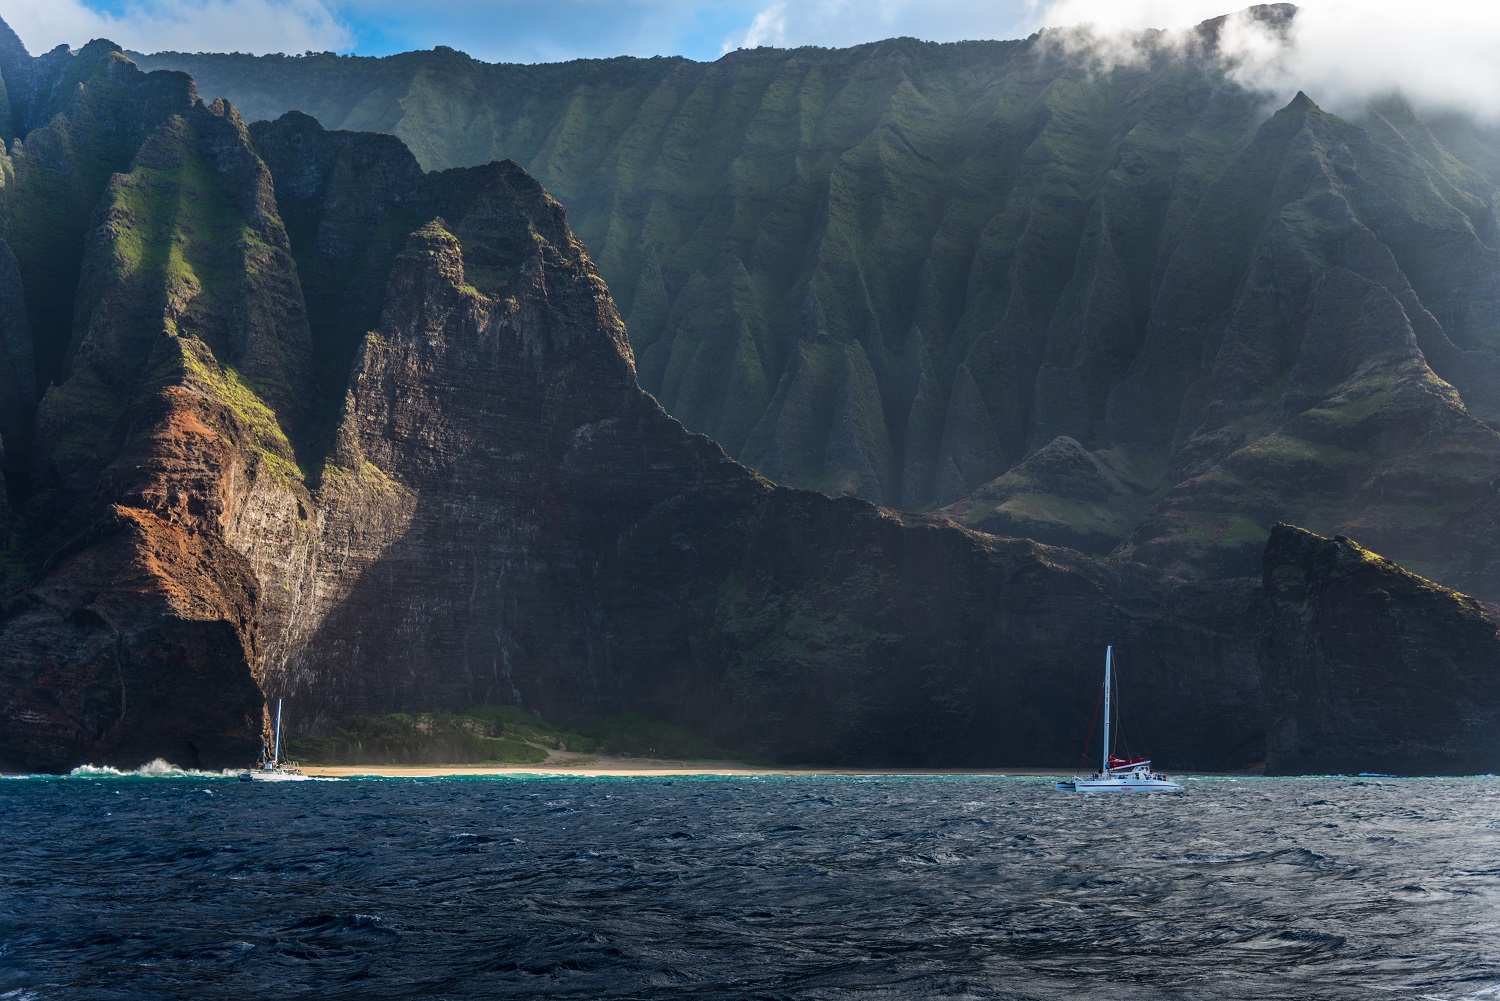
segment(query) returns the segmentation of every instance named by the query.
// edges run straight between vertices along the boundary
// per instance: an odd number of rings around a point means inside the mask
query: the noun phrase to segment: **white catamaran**
[[[1143,758],[1125,759],[1115,757],[1111,752],[1111,717],[1112,645],[1106,649],[1105,673],[1103,693],[1103,746],[1101,770],[1090,776],[1077,775],[1073,779],[1057,782],[1055,788],[1061,791],[1088,793],[1121,792],[1181,792],[1181,785],[1152,770],[1150,759]]]
[[[281,738],[282,700],[278,699],[273,749],[270,756],[256,767],[240,774],[241,781],[305,781],[309,778],[297,767],[280,762]]]

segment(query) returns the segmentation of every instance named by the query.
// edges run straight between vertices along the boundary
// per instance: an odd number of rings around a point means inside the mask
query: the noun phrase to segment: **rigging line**
[[[1094,726],[1097,721],[1099,709],[1103,699],[1104,690],[1101,684],[1089,727],[1086,732],[1084,748],[1081,754],[1076,771],[1081,773],[1091,742]]]
[[[1115,722],[1116,738],[1121,748],[1121,756],[1126,759],[1139,758],[1144,755],[1138,755],[1130,743],[1130,737],[1125,736],[1125,727],[1121,722],[1121,709],[1124,701],[1121,697],[1121,687],[1116,680],[1115,689]],[[1137,719],[1133,715],[1132,719]]]
[[[1124,704],[1115,709],[1115,725],[1119,732],[1119,743],[1126,759],[1140,758],[1130,743],[1130,739],[1125,732],[1125,727],[1121,720],[1121,714],[1119,708],[1124,708]],[[1119,695],[1119,686],[1116,686],[1115,702],[1125,701]],[[1131,719],[1137,718],[1131,715]]]
[[[1116,672],[1114,688],[1114,732],[1116,745],[1121,747],[1121,758],[1129,760],[1137,756],[1132,749],[1122,721],[1122,686],[1118,679],[1118,672]]]
[[[1128,758],[1135,756],[1130,751],[1130,746],[1123,723],[1123,708],[1122,687],[1118,679],[1118,670],[1113,694],[1114,708],[1114,724],[1113,724],[1115,743],[1122,748],[1123,757]]]
[[[1130,753],[1131,758],[1141,758],[1146,755],[1141,755],[1134,750],[1130,743],[1130,739],[1125,734],[1125,729],[1121,727],[1121,740],[1125,742],[1125,750]],[[1137,718],[1131,715],[1132,720]],[[1115,719],[1120,719],[1117,715]]]

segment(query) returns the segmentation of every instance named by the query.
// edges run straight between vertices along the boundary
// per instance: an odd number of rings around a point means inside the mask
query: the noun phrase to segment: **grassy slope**
[[[583,734],[564,731],[515,706],[479,706],[458,714],[438,712],[345,718],[330,736],[298,739],[289,743],[289,754],[308,763],[332,765],[389,764],[413,765],[466,764],[534,764],[546,761],[552,751],[672,758],[722,760],[733,756],[726,749],[684,727],[653,720],[638,714],[623,714],[606,719]]]
[[[188,128],[179,118],[156,134],[132,170],[115,175],[107,186],[99,211],[111,238],[93,246],[86,260],[80,307],[88,322],[74,335],[66,377],[47,394],[40,417],[47,454],[58,481],[91,481],[112,456],[118,423],[143,380],[161,335],[206,338],[240,302],[242,270],[227,249],[257,237],[231,205],[213,166],[197,153]],[[254,395],[239,380],[236,395]]]

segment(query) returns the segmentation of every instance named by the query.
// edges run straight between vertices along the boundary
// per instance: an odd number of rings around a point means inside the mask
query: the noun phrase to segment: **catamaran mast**
[[[273,767],[279,764],[279,756],[281,733],[282,701],[279,697],[278,701],[274,741],[274,747],[272,763]],[[1107,718],[1106,720],[1106,741],[1107,739]]]
[[[1109,765],[1110,753],[1110,720],[1111,708],[1110,703],[1112,646],[1107,646],[1106,655],[1106,663],[1103,698],[1104,723],[1103,728],[1103,766],[1100,773],[1107,777],[1110,773]],[[278,707],[278,742],[279,740],[279,705]]]

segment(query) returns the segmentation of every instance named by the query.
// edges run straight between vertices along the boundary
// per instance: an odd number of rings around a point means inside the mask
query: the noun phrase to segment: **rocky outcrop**
[[[1500,758],[1500,609],[1435,585],[1341,537],[1326,539],[1287,525],[1277,525],[1266,550],[1261,606],[1263,618],[1261,660],[1266,667],[1268,702],[1266,763],[1272,773],[1369,772],[1460,774],[1494,771]]]
[[[265,722],[254,627],[258,585],[243,561],[204,524],[204,508],[224,485],[219,472],[237,460],[232,446],[197,418],[203,409],[179,387],[163,388],[139,413],[152,424],[128,442],[116,468],[122,479],[113,492],[123,500],[96,514],[85,531],[56,552],[42,582],[8,603],[0,623],[0,769],[57,770],[88,762],[135,766],[160,756],[185,767],[247,765],[259,755]]]
[[[135,764],[157,756],[192,765],[246,764],[258,754],[265,727],[259,630],[261,582],[226,537],[246,497],[268,489],[307,494],[272,405],[294,417],[306,387],[307,327],[285,234],[275,213],[269,174],[250,148],[244,124],[222,103],[204,107],[180,76],[145,77],[117,53],[92,46],[76,57],[56,52],[33,68],[33,78],[64,58],[90,82],[18,151],[6,220],[13,235],[29,233],[20,271],[36,356],[55,368],[25,436],[29,475],[7,479],[29,491],[19,546],[34,584],[11,599],[0,622],[0,758],[8,768],[61,769],[89,760]],[[92,216],[82,248],[70,259],[55,232],[37,242],[39,214],[54,207],[65,238],[69,206],[88,199],[90,178],[117,142],[138,135],[133,159],[94,181]],[[45,309],[30,308],[66,273],[75,276],[65,298],[78,314],[63,343]]]
[[[1029,456],[1023,463],[941,511],[971,527],[992,534],[1029,538],[1100,555],[1109,554],[1150,505],[1150,490],[1132,464],[1129,454],[1091,453],[1075,439],[1062,434]]]

